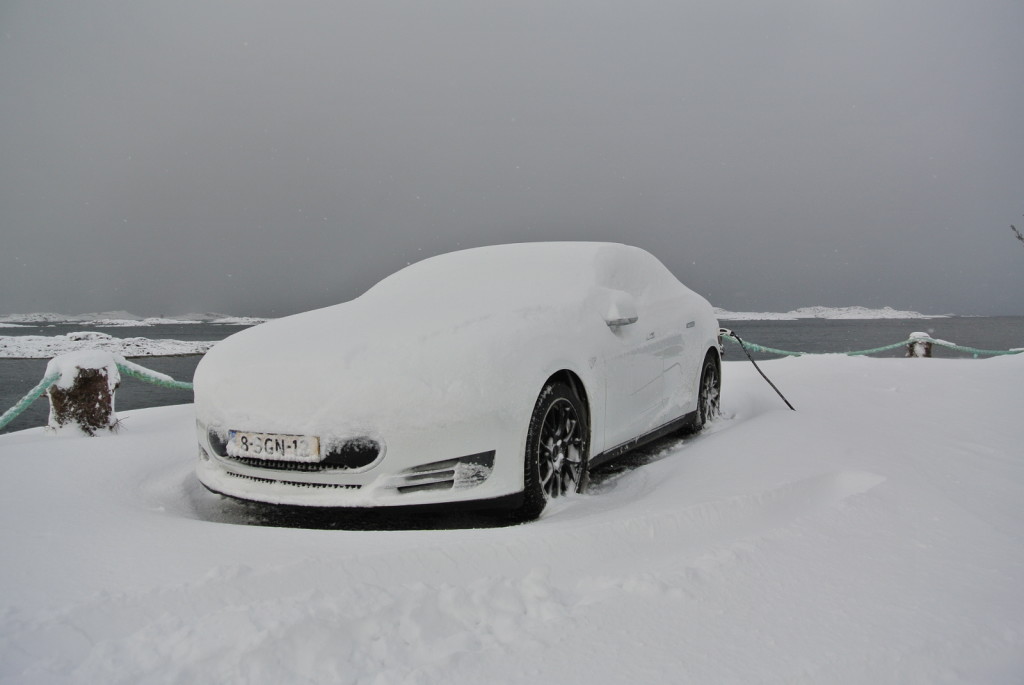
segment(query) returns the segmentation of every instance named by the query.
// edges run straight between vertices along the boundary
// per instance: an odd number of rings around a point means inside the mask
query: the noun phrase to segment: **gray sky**
[[[639,245],[657,254],[683,281],[721,307],[737,310],[781,310],[810,305],[894,306],[933,313],[1024,314],[1024,249],[1008,226],[1024,227],[1024,4],[1018,0],[761,0],[600,2],[596,0],[341,2],[88,1],[0,3],[0,312],[127,310],[146,315],[205,311],[276,316],[348,300],[405,263],[461,247],[530,240],[609,240]]]

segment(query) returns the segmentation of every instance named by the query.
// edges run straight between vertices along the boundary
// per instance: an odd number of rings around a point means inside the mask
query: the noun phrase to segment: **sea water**
[[[721,325],[732,330],[744,340],[773,348],[808,353],[840,353],[877,347],[906,340],[913,332],[922,332],[959,345],[991,350],[1005,350],[1024,347],[1024,317],[950,317],[937,319],[831,320],[821,319],[803,319],[791,321],[720,321]],[[97,329],[119,338],[142,337],[157,339],[198,340],[220,340],[244,327],[213,324],[176,324],[142,327],[122,327]],[[47,363],[45,359],[16,360],[0,358],[0,413],[14,405],[42,379]],[[124,378],[116,394],[116,411],[192,402],[192,391],[161,388],[132,378]],[[136,363],[183,381],[191,381],[201,356],[191,355],[180,357],[150,357],[133,359]],[[7,432],[45,425],[49,409],[44,395],[2,431]],[[46,325],[0,329],[0,335],[58,335],[84,329],[82,324]],[[725,342],[726,361],[745,361],[746,357],[734,343]],[[973,356],[936,346],[933,350],[934,357],[960,358]],[[904,357],[905,349],[899,348],[872,356]],[[771,354],[752,353],[756,360],[775,358]]]

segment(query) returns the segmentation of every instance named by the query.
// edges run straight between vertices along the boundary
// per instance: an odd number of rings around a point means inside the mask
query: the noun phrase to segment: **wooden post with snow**
[[[915,332],[910,335],[907,346],[906,357],[929,358],[932,356],[932,347],[931,336],[926,333],[920,332]]]
[[[47,366],[47,375],[58,372],[61,376],[47,391],[50,404],[49,427],[55,430],[76,427],[86,435],[94,436],[98,430],[112,430],[118,422],[114,409],[114,393],[120,383],[120,377],[115,356],[108,352],[90,350],[66,354],[53,358]]]

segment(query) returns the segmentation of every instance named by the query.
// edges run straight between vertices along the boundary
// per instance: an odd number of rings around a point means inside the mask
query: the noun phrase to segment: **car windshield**
[[[386,278],[370,289],[363,297],[371,299],[399,299],[407,303],[471,305],[475,303],[490,307],[528,306],[567,298],[578,297],[594,284],[593,267],[597,245],[581,243],[543,243],[507,245],[468,250],[434,257],[412,265]]]

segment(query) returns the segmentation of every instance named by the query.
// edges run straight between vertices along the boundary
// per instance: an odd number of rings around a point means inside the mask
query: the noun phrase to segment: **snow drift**
[[[124,412],[119,435],[95,439],[48,436],[40,429],[0,436],[3,563],[0,567],[0,683],[191,683],[195,682],[474,683],[497,679],[514,683],[794,683],[1019,683],[1024,677],[1024,435],[1020,426],[1024,357],[977,360],[867,359],[828,355],[761,363],[798,409],[790,413],[748,363],[725,363],[724,416],[697,438],[670,441],[634,460],[648,464],[597,480],[591,493],[569,500],[533,524],[509,528],[450,530],[314,530],[251,525],[254,510],[202,491],[194,479],[194,419],[191,406]]]

